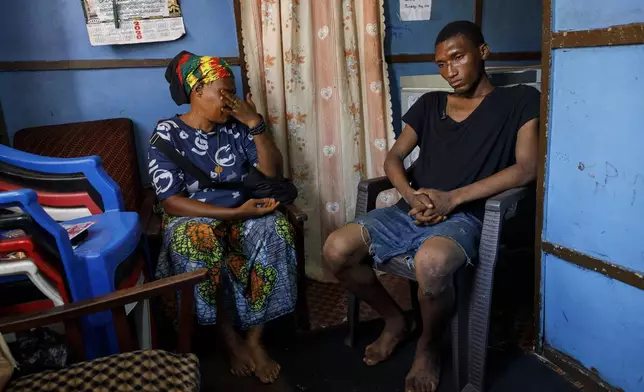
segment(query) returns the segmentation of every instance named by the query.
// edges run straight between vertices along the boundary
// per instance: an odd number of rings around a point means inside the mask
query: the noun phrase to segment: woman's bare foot
[[[222,340],[227,350],[229,356],[231,373],[237,376],[248,376],[252,375],[256,368],[256,366],[250,351],[242,339],[233,328],[229,329],[226,329],[222,334]]]
[[[441,367],[440,358],[440,345],[434,345],[430,348],[426,343],[419,341],[417,347],[414,361],[412,367],[405,380],[405,392],[435,392],[438,387],[440,376]]]
[[[375,342],[367,346],[365,350],[365,354],[363,360],[366,365],[373,366],[389,358],[392,353],[398,344],[405,340],[415,328],[415,321],[408,322],[403,315],[395,318],[385,320],[385,326],[381,334]]]
[[[262,383],[272,383],[278,379],[279,377],[281,367],[278,363],[271,359],[265,349],[261,344],[249,342],[247,345],[249,352],[255,364],[255,374]]]
[[[249,376],[253,374],[256,369],[256,365],[253,359],[253,357],[248,348],[242,344],[233,351],[232,349],[229,354],[230,358],[230,363],[231,367],[230,369],[231,373],[237,376]]]

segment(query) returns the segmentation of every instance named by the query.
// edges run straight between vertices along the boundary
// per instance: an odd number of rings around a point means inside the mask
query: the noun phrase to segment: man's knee
[[[329,235],[323,247],[323,254],[326,261],[327,265],[334,274],[336,274],[347,268],[352,261],[352,256],[359,250],[360,246],[361,237],[356,237],[355,228],[346,226],[335,231]]]
[[[460,249],[454,244],[443,244],[439,242],[435,244],[424,244],[415,256],[414,261],[416,276],[420,287],[423,293],[428,296],[438,296],[450,287],[453,282],[453,275],[459,267],[463,264],[465,257]]]
[[[323,254],[327,264],[331,271],[335,274],[339,272],[345,267],[346,261],[350,252],[348,240],[336,231],[329,235],[323,247]]]

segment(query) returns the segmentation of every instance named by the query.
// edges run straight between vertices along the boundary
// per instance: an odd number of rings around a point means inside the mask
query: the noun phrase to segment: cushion
[[[160,350],[144,350],[118,354],[101,358],[91,361],[78,363],[61,370],[38,373],[22,377],[12,382],[4,392],[31,391],[65,391],[86,392],[133,391],[169,391],[184,392],[199,391],[200,383],[199,362],[195,354],[175,354]]]

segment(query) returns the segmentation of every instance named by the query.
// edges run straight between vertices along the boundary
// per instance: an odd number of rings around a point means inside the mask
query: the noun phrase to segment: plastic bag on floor
[[[48,328],[38,328],[31,331],[27,331],[17,334],[17,340],[11,344],[11,350],[20,369],[20,376],[40,372],[47,370],[55,370],[63,368],[67,365],[68,359],[68,350],[64,337]]]

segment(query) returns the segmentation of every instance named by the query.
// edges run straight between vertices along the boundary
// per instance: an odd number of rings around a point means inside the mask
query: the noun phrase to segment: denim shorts
[[[382,263],[396,256],[408,255],[409,265],[413,270],[413,259],[416,252],[427,239],[434,237],[446,237],[455,242],[463,251],[468,263],[476,258],[482,227],[480,220],[470,213],[459,212],[452,215],[446,220],[433,226],[418,226],[413,223],[415,219],[396,206],[372,210],[367,214],[358,218],[354,222],[366,229],[369,235],[370,243],[370,254],[376,263]]]

